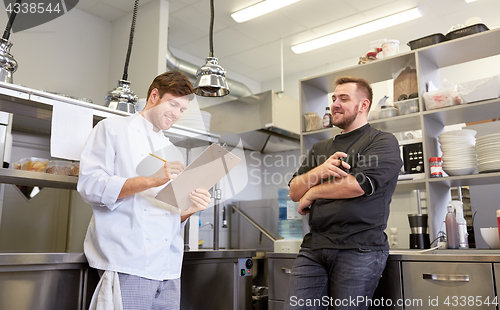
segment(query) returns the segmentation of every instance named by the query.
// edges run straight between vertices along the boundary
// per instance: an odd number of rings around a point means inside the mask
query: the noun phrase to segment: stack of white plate
[[[461,175],[467,175],[475,173],[477,168],[477,159],[475,147],[475,137],[476,131],[468,129],[463,129],[461,130],[457,130],[445,132],[440,135],[439,136],[440,147],[442,151],[442,166],[444,171],[450,176]]]
[[[187,109],[176,123],[179,125],[188,127],[204,131],[210,132],[211,113],[203,111],[196,109]]]
[[[495,133],[497,134],[492,134],[483,136],[478,138],[476,144],[477,153],[478,159],[478,169],[479,173],[486,172],[500,171],[500,133]]]

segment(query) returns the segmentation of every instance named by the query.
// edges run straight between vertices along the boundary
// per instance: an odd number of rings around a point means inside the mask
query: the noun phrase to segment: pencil
[[[164,161],[162,162],[167,162],[167,161],[151,153],[148,154],[158,159]]]

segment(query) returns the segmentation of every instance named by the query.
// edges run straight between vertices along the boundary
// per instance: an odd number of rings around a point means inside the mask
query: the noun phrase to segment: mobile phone
[[[341,162],[345,162],[349,164],[352,168],[352,159],[351,155],[347,155],[347,157],[340,157]],[[339,168],[345,172],[348,173],[350,172],[350,169],[345,168],[342,164],[338,166],[340,167]]]

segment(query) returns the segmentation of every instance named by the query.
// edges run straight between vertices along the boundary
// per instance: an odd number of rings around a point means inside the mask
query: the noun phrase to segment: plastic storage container
[[[458,89],[464,103],[470,103],[485,100],[492,99],[500,97],[500,75],[496,75],[491,77],[469,81],[458,84]]]
[[[435,44],[449,40],[441,33],[437,33],[428,36],[413,40],[408,42],[407,45],[411,48],[409,49],[413,50]]]
[[[46,173],[61,175],[70,175],[73,163],[68,161],[54,160],[50,160],[52,161],[49,161],[47,166]]]
[[[399,52],[399,46],[400,42],[397,40],[388,40],[382,44],[383,57],[385,58],[391,56],[397,55]]]
[[[45,172],[47,167],[48,161],[48,160],[44,158],[30,157],[28,158],[24,158],[20,160],[21,168],[21,170],[32,171],[41,172]]]
[[[79,162],[73,162],[70,174],[72,176],[79,176]]]
[[[278,226],[278,231],[279,235],[285,239],[302,239],[303,235],[302,222],[302,216],[298,212],[298,202],[294,202],[290,199],[289,194],[289,188],[280,188],[278,191],[279,215]]]
[[[419,103],[418,98],[415,98],[406,100],[402,101],[396,102],[394,104],[398,109],[399,111],[399,115],[404,115],[419,112]]]
[[[398,112],[396,108],[392,106],[382,106],[380,111],[379,114],[378,118],[381,119],[385,118],[394,117],[398,115]]]
[[[21,170],[21,163],[19,162],[13,162],[11,167],[13,168],[11,169],[17,170]]]
[[[446,39],[451,40],[470,35],[489,30],[489,29],[486,25],[482,24],[476,24],[468,27],[459,28],[459,29],[450,32],[446,34]]]

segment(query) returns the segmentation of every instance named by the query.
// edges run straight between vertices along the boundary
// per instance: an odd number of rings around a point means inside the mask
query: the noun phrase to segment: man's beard
[[[347,116],[349,117],[344,117],[342,121],[338,123],[334,124],[336,123],[332,124],[339,128],[344,129],[348,127],[354,122],[357,117],[359,113],[358,111],[359,109],[359,102],[355,107],[355,111],[356,111],[353,115]],[[345,114],[343,115],[345,116]]]

